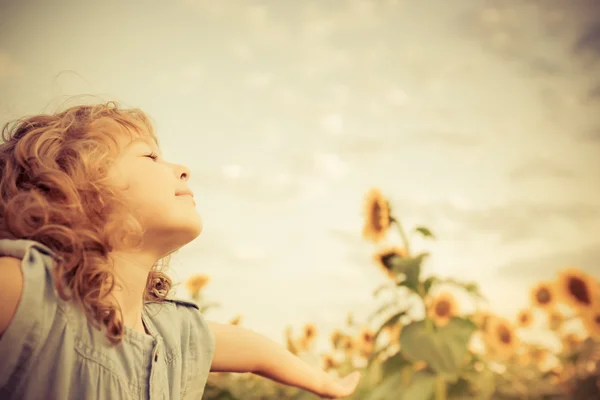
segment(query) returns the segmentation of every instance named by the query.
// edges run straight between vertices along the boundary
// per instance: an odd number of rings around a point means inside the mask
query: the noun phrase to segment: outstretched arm
[[[339,398],[348,396],[353,393],[358,383],[360,376],[358,372],[353,373],[342,379],[338,380],[331,377],[325,371],[311,366],[294,355],[281,345],[255,332],[238,326],[207,322],[215,338],[215,350],[211,367],[211,372],[250,372],[290,386],[294,386],[309,391],[326,398]]]

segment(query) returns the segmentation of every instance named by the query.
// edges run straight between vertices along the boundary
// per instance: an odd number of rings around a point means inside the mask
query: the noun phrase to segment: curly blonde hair
[[[119,153],[117,136],[125,135],[150,138],[158,143],[150,118],[138,108],[122,109],[117,102],[111,101],[105,104],[73,106],[61,112],[25,117],[6,123],[2,129],[2,141],[0,153],[0,239],[24,239],[37,241],[54,251],[53,279],[60,297],[79,305],[92,325],[97,329],[106,328],[106,337],[112,344],[120,344],[124,333],[122,310],[110,298],[115,285],[114,262],[108,255],[112,251],[142,247],[144,229],[142,224],[133,214],[120,190],[109,183],[109,171]],[[148,276],[143,300],[160,302],[167,298],[172,287],[172,281],[162,270],[168,267],[173,252],[156,262]]]

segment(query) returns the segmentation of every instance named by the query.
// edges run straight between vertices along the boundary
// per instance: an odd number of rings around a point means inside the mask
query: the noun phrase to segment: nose
[[[187,166],[183,165],[179,165],[178,167],[178,171],[179,179],[182,179],[187,182],[189,180],[191,173],[190,169]]]

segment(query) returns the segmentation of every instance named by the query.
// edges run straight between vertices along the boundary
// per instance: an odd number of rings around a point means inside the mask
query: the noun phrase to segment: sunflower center
[[[591,298],[587,284],[581,279],[577,277],[571,277],[568,282],[568,288],[569,292],[579,303],[587,305],[591,305]]]
[[[502,325],[500,325],[497,330],[498,336],[501,342],[505,344],[511,344],[512,340],[512,335],[508,328]]]
[[[437,316],[442,317],[446,317],[450,315],[451,307],[450,303],[446,300],[441,300],[436,303],[435,308],[435,312]]]
[[[312,338],[314,336],[315,332],[314,328],[310,326],[309,326],[305,328],[305,337],[308,338]]]
[[[381,207],[378,203],[374,203],[372,207],[371,214],[371,219],[373,226],[374,229],[379,232],[383,230],[384,229],[381,223],[382,208]]]
[[[536,296],[536,298],[539,304],[546,304],[550,303],[551,299],[551,295],[550,291],[546,288],[541,288],[537,291]]]
[[[526,313],[522,313],[520,316],[520,322],[523,323],[527,323],[529,320],[529,315]]]
[[[382,263],[384,264],[386,269],[391,270],[392,270],[393,260],[395,257],[399,257],[399,255],[394,252],[390,252],[381,256]]]

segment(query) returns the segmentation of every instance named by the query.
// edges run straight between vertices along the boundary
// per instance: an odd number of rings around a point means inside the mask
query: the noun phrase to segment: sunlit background
[[[313,322],[324,332],[342,324],[350,310],[360,319],[378,306],[371,293],[386,277],[372,263],[373,246],[361,239],[363,197],[368,189],[379,186],[407,227],[423,224],[435,231],[437,241],[414,240],[418,248],[432,251],[424,272],[476,281],[499,314],[512,314],[527,302],[528,288],[539,279],[552,278],[558,269],[573,265],[598,277],[600,266],[600,15],[598,1],[411,1],[373,0],[301,1],[183,0],[160,2],[0,1],[0,121],[54,110],[73,95],[88,94],[145,110],[154,120],[165,158],[191,167],[191,186],[205,225],[203,235],[182,249],[173,263],[172,277],[182,283],[191,275],[202,272],[212,277],[204,296],[222,306],[207,313],[207,319],[224,322],[241,313],[244,325],[281,342],[285,326]],[[177,295],[187,297],[183,283]]]

